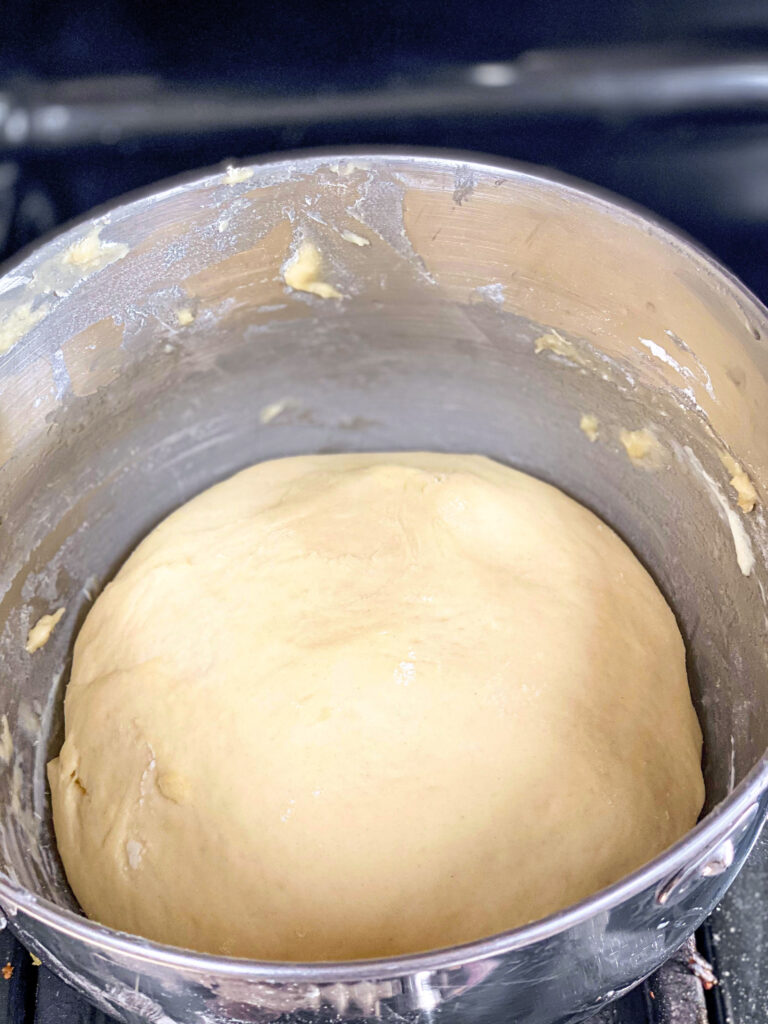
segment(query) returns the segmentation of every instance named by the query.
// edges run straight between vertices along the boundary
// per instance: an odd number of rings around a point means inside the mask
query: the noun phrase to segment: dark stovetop
[[[340,0],[329,16],[326,5],[238,3],[229,18],[203,0],[80,0],[76,2],[5,0],[0,45],[0,259],[96,205],[165,177],[232,158],[307,146],[417,145],[467,149],[551,166],[617,191],[666,217],[706,245],[761,297],[768,300],[768,5],[752,0],[645,0],[641,5],[606,0],[517,0],[512,18],[508,3],[443,0],[440,7],[403,0],[369,2],[363,18],[358,4]],[[593,1019],[602,1024],[765,1024],[768,1018],[766,931],[768,916],[768,840],[763,840],[721,905],[697,937],[698,948],[713,964],[721,983],[707,993],[688,967],[688,949],[641,986]],[[0,1024],[102,1024],[106,1021],[17,945],[8,930],[0,932],[0,963],[13,969],[0,975]]]

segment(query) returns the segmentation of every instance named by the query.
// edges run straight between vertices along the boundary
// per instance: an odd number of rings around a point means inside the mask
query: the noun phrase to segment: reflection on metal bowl
[[[740,509],[722,456],[738,460],[761,496],[768,482],[768,358],[766,313],[727,272],[667,229],[599,194],[520,167],[491,165],[473,157],[373,153],[288,156],[232,173],[213,173],[119,204],[42,246],[0,278],[0,492],[4,556],[0,566],[2,705],[10,736],[0,749],[0,904],[21,941],[101,1008],[127,1021],[271,1021],[301,1014],[301,1018],[509,1019],[534,1024],[573,1021],[626,990],[671,954],[717,902],[757,837],[768,801],[768,649],[764,646],[767,533],[762,508]],[[209,484],[263,458],[307,451],[418,449],[479,451],[551,480],[604,517],[640,555],[675,609],[688,646],[690,679],[705,737],[706,817],[683,841],[622,882],[550,918],[464,947],[378,961],[310,965],[240,961],[168,948],[91,923],[78,914],[55,851],[44,781],[44,762],[62,739],[61,701],[71,641],[92,600],[134,544],[167,512]],[[43,614],[64,605],[67,611],[47,645],[31,657],[23,648],[28,628]],[[652,430],[661,454],[643,466],[628,458],[620,431]],[[323,257],[308,277],[284,276],[289,261],[310,246]],[[593,444],[578,427],[583,413],[597,413],[600,429]]]

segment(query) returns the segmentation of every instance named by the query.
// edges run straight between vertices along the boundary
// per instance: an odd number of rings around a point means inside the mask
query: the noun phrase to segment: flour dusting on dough
[[[136,840],[130,838],[125,845],[125,849],[129,867],[134,870],[138,869],[141,866],[144,850],[143,844]]]
[[[30,654],[34,653],[48,642],[54,629],[65,613],[65,607],[60,607],[57,611],[51,614],[43,615],[29,631],[25,649]]]

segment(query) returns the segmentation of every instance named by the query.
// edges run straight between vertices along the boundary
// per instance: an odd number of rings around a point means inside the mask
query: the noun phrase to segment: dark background
[[[764,257],[768,237],[768,7],[766,0],[651,0],[632,2],[597,0],[495,3],[339,0],[335,3],[179,3],[172,0],[0,0],[0,256],[7,256],[53,226],[115,196],[173,174],[232,158],[306,146],[385,144],[439,146],[476,150],[553,166],[626,195],[671,220],[714,251],[764,297],[768,295],[768,271]],[[542,50],[555,51],[554,71],[534,74],[534,102],[510,110],[508,90],[489,90],[479,107],[450,112],[450,104],[480,62],[512,62],[512,67],[534,68]],[[101,128],[69,145],[20,136],[18,113],[51,104],[100,107]],[[158,96],[170,98],[170,123],[179,98],[192,113],[186,123],[151,131],[123,130],[111,108],[148,105]],[[248,123],[228,127],[196,114],[195,99],[213,96],[225,112],[229,99],[256,104]],[[625,77],[623,100],[599,81],[584,103],[569,85],[567,72],[574,66]],[[706,70],[751,58],[749,74],[714,100],[707,93]],[[307,97],[314,103],[312,118],[264,123],[271,103],[289,96]],[[675,68],[692,62],[704,64],[704,78],[669,104]],[[338,115],[338,94],[377,96],[378,114]],[[405,112],[400,93],[412,86],[438,91],[430,113]],[[626,75],[660,60],[673,70],[665,85],[648,72],[637,86]]]
[[[410,0],[271,3],[155,0],[0,0],[0,260],[96,205],[174,174],[277,150],[340,145],[403,145],[468,149],[550,166],[616,191],[662,215],[698,239],[768,301],[768,0],[555,0],[492,2]],[[707,996],[710,1021],[761,1024],[768,1019],[765,923],[768,919],[768,844],[764,841],[698,940],[721,975],[721,986]],[[43,969],[32,968],[27,955],[0,931],[0,953],[16,965],[11,983],[0,983],[0,1023],[79,1024],[100,1020]],[[663,986],[659,976],[631,995],[605,1021],[700,1021],[700,1013],[680,988],[680,967],[672,967]],[[666,1010],[661,988],[673,999]]]
[[[666,44],[680,41],[754,47],[768,44],[768,8],[762,0],[698,0],[694,4],[673,0],[614,0],[566,0],[498,2],[387,0],[346,0],[285,3],[154,0],[41,0],[4,0],[0,58],[7,73],[49,77],[127,73],[144,70],[199,83],[214,79],[293,91],[347,83],[361,85],[452,63],[507,60],[531,48],[637,43]]]

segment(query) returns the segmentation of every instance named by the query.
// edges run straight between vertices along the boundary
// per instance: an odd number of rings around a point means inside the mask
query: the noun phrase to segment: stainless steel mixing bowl
[[[574,1021],[634,984],[668,956],[715,905],[756,839],[768,801],[768,646],[765,642],[768,534],[762,506],[741,511],[720,456],[727,451],[742,462],[762,494],[768,478],[768,356],[766,311],[722,268],[667,229],[599,194],[522,168],[428,155],[334,154],[282,158],[234,172],[212,172],[123,203],[52,239],[0,278],[0,566],[2,678],[0,682],[0,905],[20,940],[88,998],[120,1019],[205,1024],[227,1020],[366,1018],[537,1022]],[[207,485],[256,460],[298,452],[406,448],[483,452],[554,481],[609,521],[640,555],[675,608],[688,646],[691,683],[705,734],[708,815],[684,840],[629,878],[546,920],[459,948],[379,961],[312,965],[239,961],[169,948],[93,924],[79,915],[55,852],[43,766],[62,739],[61,701],[72,640],[94,596],[136,542],[166,513]],[[344,297],[324,298],[285,287],[282,267],[304,240],[323,253],[322,277]],[[652,429],[661,446],[657,456],[634,465],[620,441],[620,429]],[[47,646],[31,656],[23,647],[31,623],[61,605],[67,610]],[[599,436],[593,444],[578,427],[583,412],[599,416]]]

